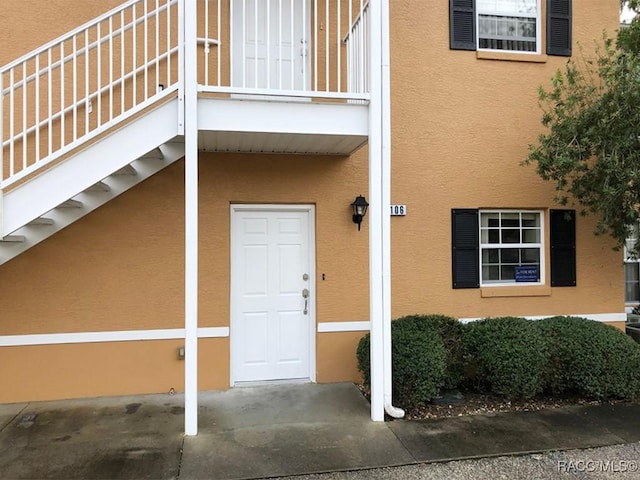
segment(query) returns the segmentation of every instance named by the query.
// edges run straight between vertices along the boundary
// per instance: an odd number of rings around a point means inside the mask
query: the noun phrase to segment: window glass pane
[[[521,262],[524,264],[540,264],[540,253],[539,249],[521,249]]]
[[[628,282],[633,281],[637,282],[639,279],[639,272],[638,268],[639,264],[634,262],[635,263],[626,263],[625,266],[625,281]]]
[[[505,227],[520,227],[520,218],[518,213],[504,213],[502,216],[502,226]]]
[[[501,249],[501,257],[502,263],[506,263],[519,264],[520,262],[520,249]]]
[[[499,213],[482,213],[481,216],[481,226],[484,227],[498,227],[499,225]]]
[[[625,302],[630,303],[640,302],[640,289],[638,283],[625,283]]]
[[[540,230],[533,230],[525,229],[527,230],[523,230],[523,243],[540,243]]]
[[[540,225],[540,215],[537,213],[522,213],[522,226],[525,227],[539,227]]]
[[[518,14],[535,15],[537,11],[537,0],[477,0],[477,7],[479,12],[486,13]]]
[[[507,230],[502,230],[502,243],[520,243],[520,230],[514,229],[505,229]]]
[[[499,263],[499,249],[484,249],[482,252],[482,262],[483,264],[494,263]]]
[[[483,280],[486,281],[496,281],[500,280],[499,274],[500,270],[498,266],[483,266],[482,270]]]
[[[514,281],[515,279],[515,267],[512,265],[503,265],[501,268],[501,280],[506,281]]]
[[[517,11],[518,13],[535,14],[537,11],[537,0],[518,0]]]

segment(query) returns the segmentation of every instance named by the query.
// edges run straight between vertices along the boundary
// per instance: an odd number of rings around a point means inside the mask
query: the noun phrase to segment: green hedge
[[[548,358],[547,345],[540,329],[535,327],[535,322],[516,317],[501,317],[499,318],[490,318],[466,324],[464,330],[465,355],[473,372],[472,383],[481,390],[515,399],[525,399],[532,398],[544,389],[544,374]]]
[[[440,314],[422,315],[415,314],[398,318],[395,322],[396,327],[400,325],[407,329],[416,330],[430,330],[436,332],[442,341],[444,345],[446,353],[446,368],[443,386],[444,390],[451,390],[459,388],[465,378],[465,372],[466,370],[464,356],[463,329],[463,324],[456,319],[452,317]]]
[[[446,370],[446,351],[443,343],[436,331],[429,329],[421,329],[411,322],[401,322],[393,321],[392,326],[392,369],[393,383],[392,392],[395,404],[407,408],[414,407],[428,403],[437,394],[444,383]],[[358,367],[363,376],[365,385],[370,385],[370,337],[368,333],[360,340],[357,350]]]
[[[598,399],[616,398],[631,399],[640,397],[640,346],[619,329],[598,322],[576,317],[556,317],[535,321],[514,317],[489,318],[465,324],[445,315],[410,315],[392,321],[392,362],[394,403],[405,408],[415,407],[428,402],[443,389],[449,390],[464,387],[469,390],[501,395],[514,399],[529,399],[543,392],[557,396],[576,395]],[[359,342],[357,352],[358,366],[366,385],[370,385],[370,338],[368,334]]]
[[[635,398],[640,396],[640,346],[622,331],[614,327],[580,317],[554,317],[533,322],[542,333],[548,344],[549,358],[544,376],[546,381],[545,389],[550,393],[556,395],[565,395],[574,394],[597,399],[616,398]]]

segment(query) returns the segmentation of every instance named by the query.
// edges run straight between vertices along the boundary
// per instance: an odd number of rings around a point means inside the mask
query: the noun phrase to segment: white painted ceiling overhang
[[[369,129],[368,105],[349,103],[323,103],[311,101],[295,101],[236,98],[200,98],[198,105],[199,151],[223,152],[280,153],[330,155],[349,155],[366,143]]]

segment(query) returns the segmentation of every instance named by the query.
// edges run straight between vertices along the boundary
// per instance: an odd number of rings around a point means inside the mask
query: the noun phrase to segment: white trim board
[[[370,331],[370,321],[347,321],[345,322],[319,322],[317,326],[317,333],[347,332]],[[610,313],[606,314],[577,314],[563,315],[568,316],[586,318],[594,321],[603,322],[619,322],[626,321],[626,313]],[[541,316],[520,316],[530,320],[538,320],[552,317],[557,315],[543,315]],[[474,318],[460,318],[459,322],[466,323],[482,320],[482,317],[476,317]]]
[[[518,316],[530,320],[539,320],[556,316],[580,317],[599,322],[621,322],[626,321],[626,313],[604,313],[600,314],[576,314],[554,315],[530,316]],[[459,321],[463,323],[467,323],[482,320],[483,318],[478,317],[476,318],[460,318]]]
[[[70,333],[17,335],[0,336],[0,347],[50,345],[66,344],[99,343],[134,341],[185,339],[185,329],[180,329],[137,330],[125,331],[86,332]],[[229,336],[229,327],[207,327],[198,329],[198,338],[224,338]]]
[[[321,322],[317,324],[317,330],[319,333],[338,332],[349,332],[370,331],[370,321],[348,321],[346,322]]]

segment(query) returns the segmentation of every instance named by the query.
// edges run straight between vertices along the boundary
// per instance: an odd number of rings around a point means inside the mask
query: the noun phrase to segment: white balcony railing
[[[183,85],[181,72],[182,54],[179,0],[129,0],[124,4],[0,69],[0,142],[2,146],[2,163],[0,171],[0,190],[7,188],[168,96],[177,95]],[[365,0],[184,0],[198,2],[198,80],[200,92],[287,97],[322,98],[360,104],[368,100],[368,5]]]
[[[200,0],[199,38],[202,70],[199,79],[203,91],[268,95],[337,98],[363,100],[368,99],[368,85],[364,80],[366,71],[367,19],[368,3],[364,0]],[[220,22],[228,17],[230,22]]]

